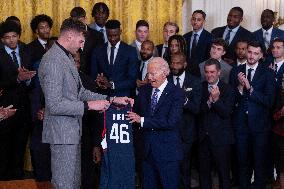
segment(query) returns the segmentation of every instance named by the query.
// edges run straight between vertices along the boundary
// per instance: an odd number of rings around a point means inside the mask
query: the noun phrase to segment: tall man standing
[[[270,128],[270,111],[273,105],[275,94],[275,81],[273,72],[262,63],[259,61],[263,56],[263,50],[260,43],[256,42],[251,42],[248,44],[247,59],[247,63],[243,65],[238,66],[236,71],[232,77],[232,85],[235,89],[236,101],[236,107],[233,116],[233,121],[236,137],[236,142],[239,166],[239,177],[240,189],[245,189],[250,188],[250,156],[253,157],[255,188],[260,189],[265,189],[265,166]],[[250,154],[252,151],[253,155]]]
[[[163,189],[175,189],[179,188],[179,182],[180,176],[179,164],[182,157],[182,147],[179,126],[178,126],[182,116],[182,110],[184,102],[184,98],[183,91],[171,83],[166,80],[170,70],[167,62],[161,58],[157,57],[152,59],[148,65],[147,69],[148,73],[149,84],[145,85],[140,88],[139,94],[135,106],[135,110],[138,114],[129,111],[128,118],[133,122],[141,124],[143,148],[143,186],[148,189],[157,188],[161,182]]]
[[[83,87],[77,70],[76,69],[74,60],[71,54],[75,54],[79,48],[83,47],[85,38],[86,26],[82,22],[68,18],[62,22],[59,39],[44,56],[39,67],[39,77],[45,98],[45,112],[42,138],[43,142],[49,143],[51,151],[51,160],[52,182],[56,189],[75,189],[80,188],[80,141],[82,130],[82,117],[85,110],[95,110],[104,111],[110,106],[106,96],[90,92]],[[125,104],[132,100],[127,98],[116,98],[115,102]],[[114,101],[113,97],[110,101]]]
[[[212,39],[212,35],[206,30],[205,31],[204,27],[206,16],[205,12],[201,10],[195,10],[192,15],[191,20],[192,30],[194,30],[187,33],[183,36],[185,38],[187,45],[187,61],[189,64],[187,68],[191,73],[197,76],[200,76],[200,71],[198,65],[209,58],[209,53],[211,46]]]

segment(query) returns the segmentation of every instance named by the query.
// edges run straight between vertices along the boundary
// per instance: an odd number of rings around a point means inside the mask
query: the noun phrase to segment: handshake
[[[111,103],[122,105],[126,105],[130,103],[132,107],[134,103],[134,99],[126,97],[110,97],[110,100],[101,100],[89,101],[87,102],[88,106],[88,110],[92,110],[101,111],[101,112],[106,111],[109,107]]]

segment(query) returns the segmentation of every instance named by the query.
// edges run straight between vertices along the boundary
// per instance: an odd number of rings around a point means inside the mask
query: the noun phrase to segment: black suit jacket
[[[238,30],[233,39],[229,45],[225,55],[224,54],[223,58],[228,58],[234,60],[237,58],[234,51],[236,43],[240,40],[253,41],[254,39],[254,37],[252,33],[241,26],[240,26]],[[223,35],[227,26],[222,26],[224,27],[218,27],[212,30],[212,32],[211,32],[214,38],[223,38]]]
[[[220,98],[216,102],[211,104],[211,108],[210,109],[207,103],[209,96],[208,88],[208,84],[205,80],[202,84],[202,95],[200,111],[199,120],[199,140],[201,143],[207,134],[214,145],[221,145],[232,144],[234,140],[233,139],[233,131],[231,121],[231,114],[233,110],[234,104],[234,96],[233,89],[229,85],[225,83],[220,80],[218,85],[220,92]]]
[[[100,47],[104,45],[104,37],[102,33],[92,29],[89,27],[88,26],[87,31],[86,38],[83,50],[81,54],[81,60],[83,64],[82,67],[82,71],[83,71],[88,75],[92,74],[91,73],[91,63],[92,53],[95,48]]]
[[[192,31],[187,33],[183,36],[185,38],[187,46],[187,55],[188,69],[190,72],[191,73],[197,76],[200,76],[200,72],[198,64],[209,59],[209,55],[211,47],[212,39],[213,38],[212,35],[206,30],[204,28],[199,37],[199,39],[196,48],[197,49],[198,49],[195,54],[190,57],[190,54],[191,50],[190,45],[191,37],[193,32]]]
[[[41,60],[41,59],[45,53],[46,52],[44,48],[41,44],[38,39],[35,39],[35,40],[28,44],[27,44],[26,48],[28,53],[29,53],[30,57],[31,64],[32,64],[40,60]]]
[[[199,112],[201,99],[201,83],[200,79],[192,75],[187,72],[185,72],[185,77],[184,82],[182,87],[185,93],[185,102],[186,102],[183,107],[183,117],[180,125],[182,141],[185,143],[190,143],[194,142],[197,137],[197,135],[196,118]],[[173,79],[173,75],[172,74],[168,76],[168,81],[174,83]]]
[[[17,79],[18,75],[18,71],[16,66],[13,62],[11,57],[4,48],[0,48],[0,89],[3,89],[3,94],[1,97],[2,101],[0,105],[7,106],[12,104],[17,110],[16,114],[12,117],[10,119],[14,121],[23,123],[29,120],[30,114],[29,106],[30,106],[28,95],[29,88],[25,82],[18,82]],[[30,62],[30,58],[28,54],[24,49],[20,47],[20,53],[21,65],[26,68],[30,70],[31,69]]]

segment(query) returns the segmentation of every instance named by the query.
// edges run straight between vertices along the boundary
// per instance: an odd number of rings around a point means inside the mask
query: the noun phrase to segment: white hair
[[[149,65],[152,64],[154,64],[158,66],[159,67],[159,71],[161,71],[167,76],[168,76],[170,72],[169,63],[168,65],[167,61],[160,57],[154,57],[154,58],[150,60]]]

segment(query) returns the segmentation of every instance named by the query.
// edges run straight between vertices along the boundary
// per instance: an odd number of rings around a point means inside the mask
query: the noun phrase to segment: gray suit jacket
[[[223,60],[221,60],[220,63],[221,67],[221,71],[220,80],[228,84],[229,82],[229,78],[232,67],[233,66],[231,66]],[[201,63],[200,62],[199,67],[201,76],[201,80],[203,81],[205,80],[205,76],[204,69],[205,61]]]
[[[39,67],[38,73],[40,82],[45,98],[45,115],[43,125],[42,141],[45,143],[56,144],[79,144],[82,131],[82,117],[84,113],[84,105],[83,101],[105,99],[106,96],[90,92],[83,87],[73,58],[71,55],[67,56],[65,52],[55,43],[52,47],[43,57]]]
[[[137,51],[138,59],[141,60],[141,57],[139,49],[136,43],[135,44],[135,40],[129,45],[135,47],[136,51]],[[155,45],[154,48],[153,57],[158,57],[158,51]]]

